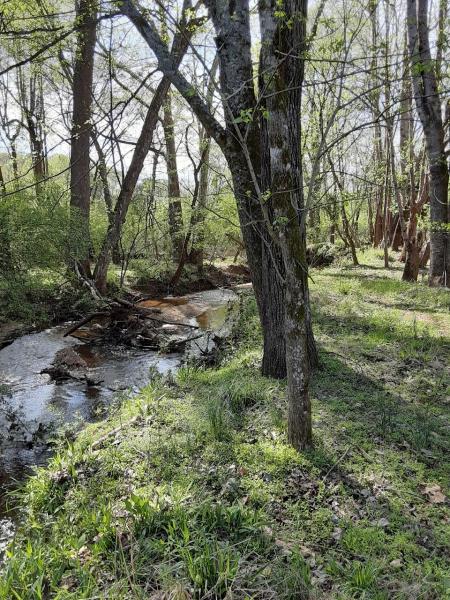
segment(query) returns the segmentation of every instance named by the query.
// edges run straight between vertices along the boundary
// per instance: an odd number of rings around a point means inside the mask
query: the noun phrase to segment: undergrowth
[[[298,455],[286,442],[284,383],[263,378],[259,374],[261,339],[253,300],[246,303],[234,339],[217,369],[184,367],[174,380],[155,379],[136,397],[128,400],[106,421],[87,427],[74,443],[63,443],[47,467],[31,477],[19,495],[23,522],[9,551],[0,584],[0,598],[22,600],[49,599],[187,599],[191,598],[384,600],[437,599],[449,597],[449,512],[445,496],[448,485],[448,374],[448,294],[420,285],[401,284],[395,263],[389,272],[377,268],[376,256],[368,255],[371,264],[355,269],[327,269],[313,273],[312,294],[316,335],[320,347],[321,369],[315,374],[311,391],[314,417],[314,450]]]

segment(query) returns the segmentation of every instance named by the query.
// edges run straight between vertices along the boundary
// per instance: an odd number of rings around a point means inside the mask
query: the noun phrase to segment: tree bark
[[[306,45],[306,0],[286,0],[283,4],[283,17],[277,16],[278,0],[259,0],[259,9],[261,36],[260,75],[261,104],[265,109],[265,116],[261,119],[264,147],[263,193],[271,210],[264,213],[277,240],[284,266],[285,280],[285,322],[288,411],[288,440],[296,448],[301,450],[312,446],[311,407],[309,397],[309,381],[308,342],[307,338],[308,282],[306,255],[306,215],[303,195],[302,170],[300,151],[300,126],[301,94],[304,71],[304,61],[302,54]]]
[[[429,284],[433,286],[450,286],[450,250],[448,224],[448,166],[445,152],[444,131],[440,97],[438,92],[436,70],[431,55],[429,43],[428,12],[428,0],[407,0],[408,37],[414,95],[417,109],[424,132],[429,169],[430,201],[430,245],[431,255],[429,277]]]
[[[90,161],[89,155],[91,131],[91,114],[93,91],[93,81],[94,53],[96,40],[97,0],[80,0],[77,12],[77,17],[79,28],[73,77],[73,114],[71,138],[70,175],[70,198],[71,226],[69,234],[71,241],[70,247],[71,251],[70,261],[81,273],[85,278],[90,278],[91,274],[89,257],[90,251]]]
[[[177,156],[174,129],[174,123],[172,111],[172,101],[170,88],[166,96],[163,113],[163,125],[166,150],[166,158],[168,185],[168,220],[172,249],[172,255],[173,261],[176,265],[180,260],[184,245],[183,232],[183,218],[179,177],[177,163]]]

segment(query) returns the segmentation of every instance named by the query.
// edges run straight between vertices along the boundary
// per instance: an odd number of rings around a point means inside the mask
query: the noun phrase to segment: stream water
[[[51,439],[62,426],[72,424],[76,427],[104,416],[112,402],[120,400],[120,393],[132,394],[148,382],[155,370],[163,375],[178,368],[183,354],[166,354],[142,349],[108,345],[97,345],[80,333],[78,337],[63,337],[68,325],[22,336],[0,351],[0,558],[5,545],[13,533],[14,526],[7,513],[7,491],[20,483],[35,466],[45,464],[51,453]],[[140,306],[157,308],[159,317],[171,322],[196,326],[205,332],[205,336],[195,341],[196,345],[205,347],[209,342],[208,331],[221,332],[228,327],[226,320],[229,306],[236,303],[237,295],[230,290],[216,289],[185,296],[143,301]],[[55,382],[49,375],[41,372],[51,366],[58,351],[72,347],[88,367],[83,371],[86,377]]]

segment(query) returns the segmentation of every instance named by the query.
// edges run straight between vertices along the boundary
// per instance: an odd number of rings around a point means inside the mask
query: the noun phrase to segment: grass
[[[185,367],[173,381],[156,380],[104,422],[87,427],[73,444],[62,446],[47,468],[39,470],[22,489],[20,503],[23,519],[0,582],[0,599],[186,599],[197,598],[282,599],[441,599],[449,597],[450,579],[448,553],[450,538],[448,504],[439,501],[448,491],[448,312],[448,292],[402,283],[396,262],[388,272],[373,252],[362,257],[362,268],[331,268],[313,272],[312,295],[316,331],[322,363],[312,385],[315,449],[299,455],[286,444],[286,408],[283,384],[260,377],[261,340],[253,303],[249,302],[238,326],[242,337],[215,369]]]

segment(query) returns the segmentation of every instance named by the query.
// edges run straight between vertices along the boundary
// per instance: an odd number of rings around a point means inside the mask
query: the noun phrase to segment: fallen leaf
[[[422,487],[422,493],[427,496],[428,500],[431,504],[438,504],[446,502],[446,497],[443,493],[441,487],[437,484],[424,484]]]
[[[299,548],[300,552],[304,558],[307,558],[315,555],[314,551],[309,548],[308,547],[303,545],[299,545]]]
[[[400,568],[403,564],[401,559],[395,559],[390,562],[390,566],[394,568]]]
[[[279,548],[286,554],[290,554],[291,553],[294,546],[292,543],[279,539],[275,539],[274,544]]]

